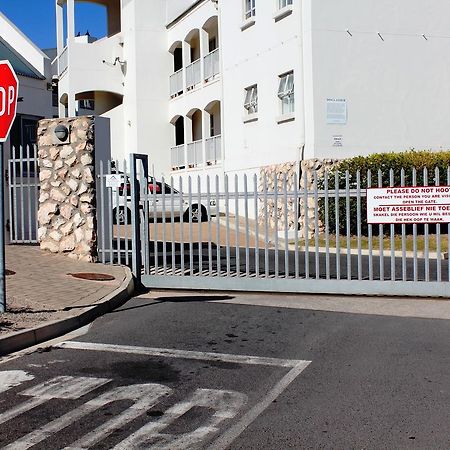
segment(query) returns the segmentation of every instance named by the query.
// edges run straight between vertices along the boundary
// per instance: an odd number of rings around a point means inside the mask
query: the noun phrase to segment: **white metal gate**
[[[448,263],[449,241],[449,224],[397,225],[371,225],[366,223],[365,212],[366,188],[376,186],[404,186],[406,182],[416,185],[450,185],[450,168],[427,171],[407,170],[357,174],[326,172],[321,176],[316,171],[309,178],[303,173],[303,180],[294,175],[290,179],[284,174],[276,176],[275,183],[269,181],[265,175],[193,178],[189,176],[166,179],[156,179],[148,175],[148,162],[145,156],[133,155],[130,164],[108,163],[101,167],[98,179],[98,194],[99,252],[101,261],[133,265],[134,274],[147,287],[168,288],[375,295],[435,296],[446,297],[450,295],[450,268]],[[114,172],[117,186],[107,187],[107,181]]]
[[[10,238],[9,241],[13,244],[38,244],[38,239],[37,231],[38,229],[37,217],[39,189],[40,184],[39,179],[39,168],[38,159],[36,153],[36,146],[26,146],[26,149],[21,146],[18,149],[12,148],[12,158],[8,160],[8,172],[7,181],[9,202],[8,200],[9,214],[7,218]]]

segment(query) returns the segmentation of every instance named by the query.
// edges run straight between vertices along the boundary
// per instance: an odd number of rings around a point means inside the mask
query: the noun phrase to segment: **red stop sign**
[[[13,123],[16,116],[17,102],[19,85],[17,77],[9,61],[0,61],[0,142],[6,141]]]

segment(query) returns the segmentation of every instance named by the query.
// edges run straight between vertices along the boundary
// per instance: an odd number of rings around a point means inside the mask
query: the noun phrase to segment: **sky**
[[[0,11],[11,21],[41,49],[56,47],[55,1],[56,0],[0,0]],[[76,31],[85,34],[87,29],[92,36],[101,37],[105,35],[105,12],[103,7],[87,3],[77,3],[75,8],[76,14],[75,25]]]

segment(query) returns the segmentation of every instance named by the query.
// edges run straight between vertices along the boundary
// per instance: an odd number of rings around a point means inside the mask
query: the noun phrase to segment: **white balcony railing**
[[[184,168],[186,164],[185,161],[185,145],[183,144],[171,148],[171,165],[173,169],[175,169]]]
[[[66,46],[58,57],[58,75],[61,75],[68,67],[68,47]]]
[[[172,98],[179,95],[183,92],[183,69],[181,69],[176,72],[170,76],[170,95]]]
[[[195,167],[202,164],[203,162],[203,142],[202,140],[198,140],[188,144],[187,147],[187,163],[189,167]]]
[[[220,58],[219,49],[217,48],[204,57],[204,80],[208,80],[213,78],[220,73]]]
[[[199,59],[197,60],[186,67],[186,88],[188,89],[192,89],[193,87],[201,82],[201,60]]]
[[[206,161],[208,165],[215,164],[221,160],[221,135],[217,135],[206,139],[205,141],[206,157]]]

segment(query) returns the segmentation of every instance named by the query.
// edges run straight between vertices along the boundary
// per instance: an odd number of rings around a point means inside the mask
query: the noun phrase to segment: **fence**
[[[299,179],[297,174],[270,177],[266,175],[219,177],[185,177],[156,180],[148,176],[145,158],[142,167],[128,171],[123,163],[122,178],[129,180],[121,189],[106,188],[104,175],[112,171],[109,163],[99,176],[100,254],[102,262],[117,262],[131,265],[135,255],[134,272],[147,287],[182,288],[353,294],[433,296],[449,296],[450,269],[447,256],[450,244],[448,224],[376,225],[367,224],[364,216],[366,187],[405,185],[405,170],[396,179],[393,170],[387,174],[359,173],[354,177],[326,172],[322,175],[316,172]],[[419,177],[426,187],[430,178],[426,169],[418,178],[418,172],[413,169],[411,179],[417,182]],[[443,174],[437,169],[433,174],[433,184],[443,183]],[[449,186],[450,170],[445,173],[445,183]]]
[[[38,230],[37,218],[39,187],[39,169],[35,146],[28,146],[24,149],[21,145],[18,149],[12,148],[12,154],[14,157],[8,160],[8,187],[9,227],[10,243],[17,244],[33,244],[38,243],[37,229]]]

